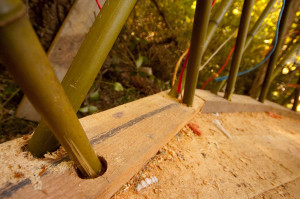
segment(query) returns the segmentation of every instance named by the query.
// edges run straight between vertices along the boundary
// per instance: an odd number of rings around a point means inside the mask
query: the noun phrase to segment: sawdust
[[[165,146],[157,153],[162,154],[155,157],[139,172],[115,194],[112,198],[253,198],[271,198],[270,195],[274,198],[279,198],[283,196],[286,198],[297,198],[300,194],[300,180],[294,182],[293,187],[293,193],[286,193],[290,191],[282,190],[282,185],[292,180],[300,177],[300,121],[284,117],[271,117],[265,113],[229,113],[217,115],[207,114],[198,114],[191,122],[199,125],[203,135],[198,137],[187,125]],[[159,181],[137,191],[136,186],[142,181],[155,175]],[[232,140],[226,137],[211,121],[218,119],[223,127],[232,135]],[[268,190],[272,190],[268,195]]]
[[[62,173],[68,170],[73,168],[73,161],[60,161],[64,158],[66,158],[66,152],[61,148],[55,152],[51,154],[45,154],[46,158],[40,159],[34,158],[29,152],[22,150],[27,143],[28,139],[30,139],[30,136],[23,136],[23,138],[16,139],[2,144],[0,146],[0,177],[0,187],[3,187],[11,183],[14,184],[18,183],[26,179],[29,179],[35,190],[42,190],[42,184],[41,177],[47,172],[58,173]]]

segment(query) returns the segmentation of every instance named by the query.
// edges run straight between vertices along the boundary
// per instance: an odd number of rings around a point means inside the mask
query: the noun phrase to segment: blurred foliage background
[[[121,32],[78,113],[79,117],[105,110],[170,88],[175,66],[178,59],[189,46],[196,2],[192,0],[138,0],[136,5]],[[0,142],[31,133],[37,124],[13,117],[17,106],[23,96],[22,92],[4,67],[0,64]],[[75,0],[24,0],[28,10],[28,14],[44,48],[48,49],[55,35]],[[261,61],[272,47],[272,43],[275,35],[277,21],[282,2],[278,0],[244,54],[240,68],[240,71],[251,68]],[[290,107],[293,101],[292,96],[295,88],[288,88],[286,84],[296,84],[300,74],[300,53],[298,49],[285,64],[280,75],[272,82],[271,91],[268,99],[284,105]],[[243,0],[235,0],[224,17],[205,53],[203,63],[207,60],[220,45],[238,28],[243,4]],[[223,64],[230,50],[235,43],[235,39],[231,39],[199,74],[198,88],[209,78],[217,72]],[[300,3],[295,2],[294,16],[290,20],[290,27],[285,36],[285,42],[282,49],[282,57],[300,38]],[[249,95],[257,83],[267,64],[257,70],[238,78],[235,93]],[[268,1],[264,0],[256,0],[253,10],[250,27],[255,23]],[[210,89],[215,87],[217,83],[213,80],[205,88]],[[227,67],[221,74],[222,77],[229,71],[231,59]],[[221,2],[217,1],[212,11],[212,16]]]

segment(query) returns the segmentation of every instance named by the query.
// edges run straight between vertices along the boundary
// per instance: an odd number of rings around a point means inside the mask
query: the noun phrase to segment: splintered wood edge
[[[94,179],[84,180],[79,178],[73,168],[72,168],[61,174],[47,172],[41,176],[42,186],[42,190],[34,190],[29,179],[25,179],[18,183],[14,184],[8,184],[4,187],[0,188],[0,198],[10,197],[11,198],[59,198],[63,197],[72,198],[109,198],[124,184],[134,176],[157,152],[161,148],[171,140],[180,130],[191,119],[202,109],[204,102],[201,98],[195,97],[194,102],[194,107],[187,107],[181,104],[176,100],[168,96],[165,91],[158,94],[135,101],[106,111],[83,118],[80,120],[96,153],[104,157],[108,163],[108,168],[106,173],[102,176]]]

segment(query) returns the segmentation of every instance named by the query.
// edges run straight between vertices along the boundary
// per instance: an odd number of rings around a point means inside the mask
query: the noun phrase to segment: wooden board
[[[28,178],[24,179],[17,183],[8,183],[4,186],[0,188],[0,198],[88,198],[109,198],[125,183],[135,174],[144,167],[148,160],[156,154],[159,149],[163,146],[192,118],[200,111],[204,104],[202,99],[195,97],[193,108],[189,108],[179,103],[174,99],[171,98],[164,92],[148,97],[96,114],[86,117],[80,120],[97,154],[103,156],[106,160],[108,164],[107,172],[102,176],[95,179],[84,180],[79,178],[73,168],[61,173],[46,173],[41,176],[42,186],[42,190],[34,190],[33,186]],[[19,160],[17,155],[12,155],[16,164]],[[55,167],[55,163],[51,166]]]
[[[248,96],[242,95],[238,95],[236,94],[232,95],[232,101],[229,101],[223,98],[224,93],[219,93],[216,95],[206,90],[201,90],[197,89],[195,95],[199,97],[205,101],[205,105],[202,110],[202,113],[226,112],[271,112],[296,119],[300,119],[300,113],[292,111],[291,110],[276,103],[266,100],[264,104]]]
[[[96,0],[77,0],[72,7],[69,12],[69,13],[50,47],[48,53],[48,57],[51,64],[59,80],[62,81],[62,80],[71,64],[80,46],[93,23],[96,17],[99,12],[99,9],[95,1]],[[38,121],[42,118],[40,116],[30,103],[27,97],[23,97],[23,98],[17,109],[16,113],[16,117],[34,121]],[[100,0],[102,6],[106,0]]]

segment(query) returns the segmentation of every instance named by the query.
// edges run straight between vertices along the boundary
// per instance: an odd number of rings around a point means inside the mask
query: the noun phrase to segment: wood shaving
[[[64,161],[56,165],[52,163],[66,157],[66,153],[63,148],[61,148],[55,152],[51,154],[46,154],[46,159],[39,159],[35,158],[28,152],[21,149],[26,145],[28,140],[31,136],[25,136],[25,137],[6,142],[0,145],[0,177],[0,189],[6,186],[10,183],[15,184],[20,182],[26,179],[29,179],[35,190],[42,190],[42,183],[41,178],[45,173],[49,172],[54,173],[61,174],[69,170],[74,168],[73,162],[71,161],[66,162]]]

